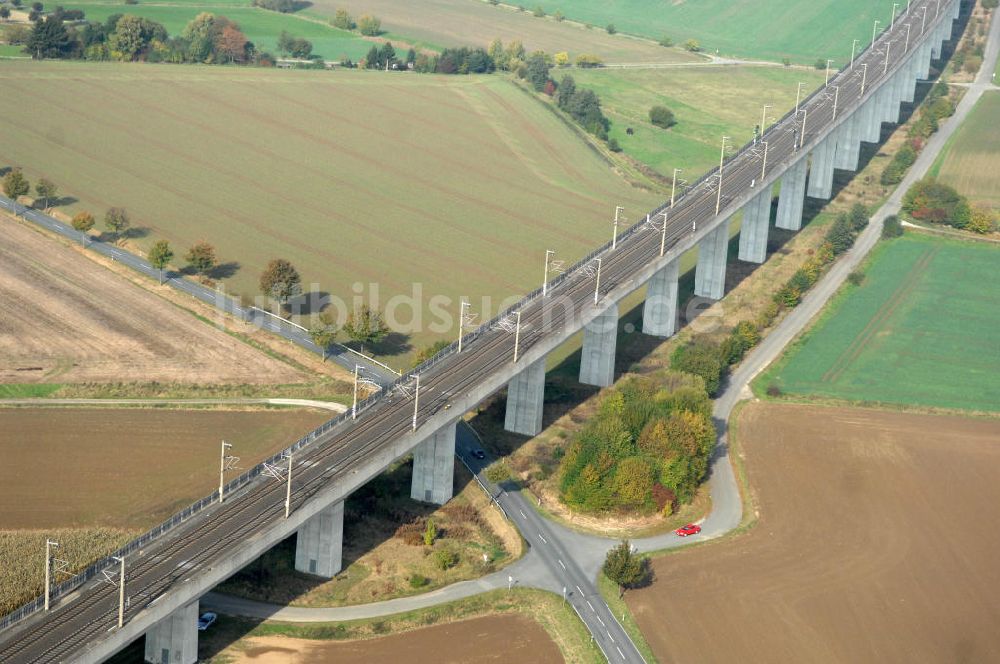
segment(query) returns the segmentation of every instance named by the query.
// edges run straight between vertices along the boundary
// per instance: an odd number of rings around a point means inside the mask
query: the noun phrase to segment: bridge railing
[[[81,572],[53,587],[49,595],[52,600],[62,597],[80,587],[117,563],[115,557],[122,558],[133,553],[184,523],[218,501],[218,491],[214,491],[112,553],[91,564]],[[326,433],[352,417],[350,410],[324,423],[286,448],[227,483],[223,489],[227,495],[243,488],[263,473],[266,464],[273,465],[313,443]],[[434,356],[397,378],[383,390],[357,403],[358,413],[373,404],[394,388],[411,380],[415,375],[426,371],[456,352],[458,344],[454,341]],[[541,295],[542,291],[540,287],[526,295],[518,302],[504,309],[493,318],[463,337],[463,344],[467,344],[498,327],[500,322]],[[609,250],[612,243],[607,242],[578,260],[573,266],[549,281],[549,287],[554,288],[579,274],[593,259]],[[39,597],[0,618],[0,630],[5,629],[43,608],[44,598]],[[623,241],[639,231],[645,224],[644,217],[618,235],[617,241]],[[718,168],[713,168],[687,188],[693,190],[717,174]],[[762,133],[761,138],[774,130],[796,112],[792,109]],[[753,145],[751,140],[730,157],[723,160],[724,165],[739,157]],[[668,208],[670,204],[666,203],[649,212],[650,217],[655,217]],[[824,88],[819,88],[799,103],[806,103],[824,92]],[[858,58],[880,41],[877,39],[858,54]],[[831,80],[831,84],[849,69],[845,66]]]

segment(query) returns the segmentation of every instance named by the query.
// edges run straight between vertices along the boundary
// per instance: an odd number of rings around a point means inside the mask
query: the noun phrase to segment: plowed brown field
[[[78,409],[14,408],[0,410],[0,498],[0,529],[32,529],[81,526],[151,527],[176,511],[211,493],[218,483],[220,443],[223,438],[234,445],[230,453],[241,458],[237,467],[247,470],[329,418],[329,413],[316,411],[198,411],[135,409]]]
[[[278,636],[250,638],[247,649],[232,654],[233,664],[325,664],[329,662],[340,664],[366,664],[372,662],[406,662],[410,664],[481,664],[505,662],[540,664],[556,664],[564,661],[556,645],[537,622],[519,615],[498,615],[471,619],[453,623],[429,627],[401,634],[368,640],[345,642],[306,640]]]
[[[0,383],[132,382],[151,381],[186,383],[291,383],[303,380],[303,374],[200,320],[98,265],[66,246],[6,217],[0,217],[0,366]]]
[[[1000,421],[854,409],[753,403],[739,415],[738,431],[760,520],[749,532],[732,540],[686,550],[654,560],[656,580],[649,588],[630,593],[626,598],[655,654],[664,662],[1000,662],[1000,536],[996,507],[1000,498]]]

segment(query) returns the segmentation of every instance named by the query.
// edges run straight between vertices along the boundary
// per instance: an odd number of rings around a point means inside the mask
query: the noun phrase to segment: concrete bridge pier
[[[915,100],[915,93],[917,81],[919,77],[920,59],[920,53],[918,52],[911,56],[905,67],[905,83],[903,89],[902,101],[912,104]]]
[[[619,314],[617,304],[613,304],[606,310],[584,326],[584,333],[579,380],[584,384],[602,387],[610,386],[614,381],[614,368]]]
[[[932,58],[932,46],[930,42],[925,42],[921,44],[920,49],[916,57],[917,65],[917,78],[921,80],[925,80],[929,79],[930,65]]]
[[[198,635],[197,626],[199,602],[196,600],[178,609],[146,631],[144,660],[152,664],[196,664],[198,656]]]
[[[446,503],[453,495],[456,430],[457,423],[451,423],[434,433],[416,447],[413,452],[413,471],[411,487],[411,499],[440,505]]]
[[[842,123],[837,145],[834,163],[835,168],[843,170],[856,171],[859,165],[860,147],[860,139],[859,132],[861,115],[859,111],[854,113]]]
[[[765,262],[770,221],[771,202],[772,198],[770,185],[751,199],[743,209],[743,218],[740,230],[738,259],[744,261],[760,264]]]
[[[300,527],[297,533],[295,560],[296,571],[332,579],[342,568],[342,554],[344,502],[339,501],[316,514]]]
[[[528,436],[535,436],[542,431],[545,373],[545,359],[542,358],[527,366],[508,383],[505,423],[505,430]]]
[[[837,144],[841,128],[834,130],[815,147],[811,156],[811,164],[808,182],[807,195],[812,198],[827,200],[831,198],[832,194],[834,171],[834,163]]]
[[[724,295],[729,233],[729,218],[700,240],[698,247],[698,258],[695,275],[695,295],[719,301]]]
[[[676,329],[679,265],[676,258],[657,272],[648,282],[646,299],[644,303],[642,323],[642,332],[647,335],[666,338],[672,336]]]
[[[798,231],[801,227],[802,216],[807,174],[807,161],[803,156],[799,161],[790,167],[782,177],[781,182],[776,220],[776,227],[787,230]]]
[[[875,95],[869,98],[857,112],[860,116],[860,137],[863,142],[872,143],[878,143],[881,135],[881,119],[877,116],[878,100],[878,92]]]

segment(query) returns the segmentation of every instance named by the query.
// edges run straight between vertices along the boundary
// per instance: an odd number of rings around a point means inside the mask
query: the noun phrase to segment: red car
[[[702,529],[700,525],[694,524],[688,524],[676,530],[675,532],[678,536],[685,537],[690,535],[694,535],[700,533]]]

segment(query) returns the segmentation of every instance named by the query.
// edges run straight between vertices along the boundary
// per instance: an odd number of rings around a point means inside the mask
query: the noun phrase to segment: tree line
[[[36,59],[66,59],[107,60],[213,64],[248,63],[267,65],[273,64],[273,57],[259,50],[245,35],[237,24],[224,16],[203,12],[189,22],[179,36],[171,37],[163,25],[150,19],[129,14],[113,14],[103,22],[88,22],[81,25],[67,25],[67,12],[58,8],[47,16],[38,18],[24,41],[24,52]]]

